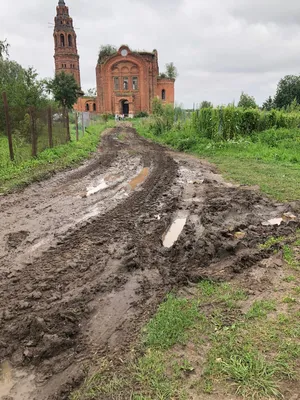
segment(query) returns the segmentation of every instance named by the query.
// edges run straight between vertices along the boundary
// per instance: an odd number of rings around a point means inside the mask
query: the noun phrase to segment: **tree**
[[[238,104],[238,108],[239,107],[246,109],[250,108],[255,109],[253,108],[258,108],[258,106],[256,103],[255,98],[243,92],[242,93]]]
[[[267,111],[271,111],[274,107],[274,102],[271,96],[269,96],[267,100],[263,103],[262,108],[263,110]]]
[[[55,101],[59,103],[63,108],[68,110],[72,109],[77,100],[80,95],[80,89],[73,75],[65,73],[66,72],[62,72],[56,75],[53,79],[49,80],[46,84],[48,91],[52,93]]]
[[[98,58],[98,64],[104,63],[106,59],[111,56],[117,53],[117,48],[114,46],[109,44],[107,45],[102,45],[100,48]]]
[[[178,76],[178,72],[176,67],[175,66],[173,62],[166,64],[166,74],[167,78],[176,80]]]
[[[274,99],[274,104],[276,108],[285,108],[288,106],[296,99],[297,103],[300,104],[300,76],[288,75],[279,81]]]
[[[64,73],[57,74],[54,78],[50,80],[46,83],[48,91],[52,93],[55,101],[59,103],[63,109],[64,114],[67,120],[67,128],[69,125],[69,118],[68,111],[72,109],[78,98],[82,93],[80,88],[77,83],[73,75]],[[70,141],[70,133],[68,129],[67,141]]]
[[[202,103],[200,105],[200,109],[205,108],[213,108],[213,104],[211,102],[207,101],[202,101]]]
[[[0,59],[3,59],[5,54],[8,58],[9,54],[8,51],[9,45],[5,39],[4,41],[0,41]]]
[[[2,96],[2,92],[6,92],[9,106],[10,117],[13,122],[14,127],[22,124],[28,112],[28,108],[32,106],[36,108],[46,106],[48,101],[46,95],[44,86],[42,81],[38,79],[38,76],[36,72],[33,68],[26,69],[16,62],[2,57],[0,60],[0,110],[3,103]],[[4,131],[4,117],[3,113],[0,113],[0,131]],[[1,42],[2,47],[7,55],[8,44]]]
[[[95,97],[97,96],[97,92],[96,88],[91,88],[89,89],[88,89],[86,94],[88,95],[86,96]]]

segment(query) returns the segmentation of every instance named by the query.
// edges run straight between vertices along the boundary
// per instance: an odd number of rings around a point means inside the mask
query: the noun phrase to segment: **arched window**
[[[128,77],[124,77],[123,80],[123,88],[124,90],[128,90],[129,86],[128,88],[128,84],[129,80]]]
[[[61,47],[65,47],[65,38],[63,34],[61,34],[60,37],[60,41]]]
[[[89,104],[86,104],[86,111],[89,111],[90,109]]]
[[[133,77],[132,80],[132,86],[133,90],[138,90],[138,77]]]
[[[93,110],[95,113],[96,109],[96,103],[94,103],[93,106]]]
[[[69,47],[72,47],[72,37],[69,33],[68,38],[68,43]]]
[[[162,95],[161,96],[162,100],[166,100],[166,92],[164,88],[162,91]]]
[[[55,47],[59,46],[58,45],[57,36],[55,36]]]

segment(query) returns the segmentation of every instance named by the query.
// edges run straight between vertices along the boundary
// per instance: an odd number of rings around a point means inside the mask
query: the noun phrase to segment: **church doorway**
[[[129,113],[129,104],[128,100],[121,100],[121,114],[124,114],[124,116],[128,117]]]

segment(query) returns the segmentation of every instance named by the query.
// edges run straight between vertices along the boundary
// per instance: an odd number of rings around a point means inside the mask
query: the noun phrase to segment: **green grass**
[[[270,311],[274,311],[276,310],[276,306],[274,302],[275,301],[263,300],[261,301],[255,301],[250,309],[246,314],[246,318],[248,319],[252,319],[266,317]]]
[[[182,124],[179,130],[175,125],[173,129],[158,136],[154,135],[151,130],[151,123],[144,120],[135,122],[134,125],[138,132],[145,137],[180,151],[185,151],[207,159],[215,164],[223,175],[228,179],[241,184],[250,185],[258,185],[262,192],[280,201],[291,201],[300,199],[300,129],[295,129],[273,129],[248,136],[242,136],[234,140],[224,141],[216,141],[205,138],[200,132],[195,132],[189,123]]]
[[[300,261],[296,259],[295,254],[295,250],[290,246],[286,245],[283,247],[283,251],[284,259],[289,266],[293,269],[298,270],[300,269]]]
[[[95,151],[100,141],[100,135],[108,125],[103,123],[95,125],[89,127],[85,135],[76,143],[73,130],[72,133],[72,142],[45,150],[39,154],[37,158],[13,162],[3,158],[0,159],[0,193],[6,193],[12,190],[26,186],[32,182],[37,181],[49,176],[54,172],[64,169],[68,167],[77,165]],[[7,138],[0,137],[0,158],[4,151],[7,151]]]
[[[278,244],[280,244],[286,239],[283,237],[274,238],[276,237],[271,237],[264,243],[259,245],[259,248],[263,250],[268,250],[274,246]]]
[[[200,281],[192,298],[187,299],[169,295],[159,308],[157,312],[142,332],[141,343],[131,354],[130,360],[118,371],[112,366],[102,369],[86,381],[82,388],[71,396],[70,400],[95,400],[99,398],[147,400],[157,399],[166,400],[187,400],[192,393],[201,397],[211,394],[220,395],[219,391],[226,395],[235,393],[245,399],[282,398],[281,383],[297,380],[299,375],[300,339],[300,313],[290,306],[285,313],[276,313],[277,303],[272,299],[254,301],[244,314],[239,311],[248,297],[242,289],[233,284],[208,281]],[[288,293],[283,302],[294,304],[294,299]]]
[[[184,344],[187,340],[187,329],[192,328],[199,315],[197,304],[184,299],[179,299],[170,294],[164,303],[161,304],[155,317],[148,324],[146,328],[146,336],[145,341],[146,345],[152,348],[167,349],[176,343]]]

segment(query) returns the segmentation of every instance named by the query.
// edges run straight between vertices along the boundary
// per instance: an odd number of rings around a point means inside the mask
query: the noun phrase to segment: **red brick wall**
[[[88,97],[84,96],[86,97],[80,97],[77,102],[74,106],[74,110],[80,112],[88,111],[90,112],[94,112],[98,113],[99,112],[97,106],[97,98],[95,97]],[[96,108],[96,111],[94,110],[94,104]],[[88,108],[87,110],[87,106],[88,104]]]
[[[159,99],[163,101],[163,103],[167,104],[171,104],[174,105],[175,99],[175,87],[174,89],[175,84],[175,80],[166,78],[159,78],[158,81],[156,94]],[[163,94],[162,96],[163,89],[165,92],[165,99],[163,99]]]
[[[150,113],[152,112],[152,99],[158,95],[158,76],[159,72],[158,67],[158,59],[157,50],[151,53],[143,52],[133,52],[126,46],[121,46],[117,54],[110,57],[102,63],[97,65],[96,69],[97,87],[97,108],[100,113],[118,114],[122,113],[122,101],[128,102],[129,106],[129,114],[133,115],[143,111]],[[166,101],[174,104],[174,81],[166,80],[165,85],[167,94]],[[138,88],[133,88],[133,77],[138,78]],[[115,87],[114,78],[118,78],[119,86]],[[128,78],[128,87],[124,85],[124,78]],[[121,55],[123,50],[128,51],[126,56]]]
[[[73,25],[73,21],[69,14],[69,10],[67,6],[57,6],[57,14],[54,20],[55,21],[54,34],[53,33],[55,52],[54,56],[55,62],[55,70],[56,74],[64,71],[65,72],[73,75],[78,83],[79,87],[81,87],[80,70],[79,61],[79,57],[77,49],[77,37]]]

